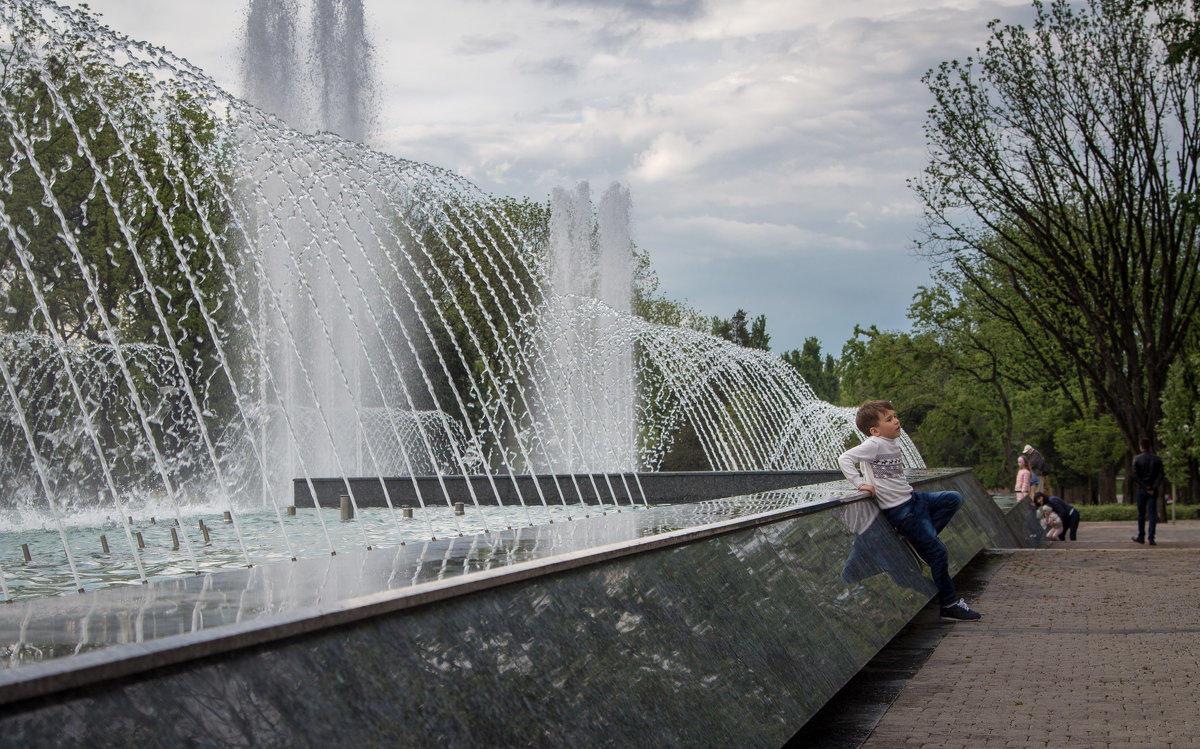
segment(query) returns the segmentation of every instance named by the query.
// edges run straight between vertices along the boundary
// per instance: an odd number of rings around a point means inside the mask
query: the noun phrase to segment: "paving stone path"
[[[972,605],[985,615],[978,623],[954,623],[917,674],[910,680],[862,746],[873,748],[900,747],[976,748],[981,747],[1200,747],[1200,520],[1158,525],[1158,546],[1140,546],[1129,539],[1137,531],[1133,523],[1083,523],[1076,542],[1054,542],[1044,549],[1003,551],[1002,561]]]

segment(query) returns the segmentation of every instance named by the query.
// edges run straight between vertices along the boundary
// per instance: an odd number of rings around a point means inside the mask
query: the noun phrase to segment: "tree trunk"
[[[1097,501],[1100,504],[1116,503],[1116,472],[1114,468],[1109,468],[1100,471],[1097,477],[1098,484]]]
[[[1063,488],[1061,496],[1068,504],[1077,506],[1085,504],[1091,504],[1091,494],[1090,487],[1085,486],[1077,487]]]
[[[1123,497],[1123,501],[1129,503],[1136,503],[1136,488],[1133,479],[1133,453],[1126,452],[1123,461],[1123,469],[1125,478],[1122,491]]]
[[[1183,501],[1190,503],[1195,503],[1200,495],[1200,462],[1193,458],[1189,458],[1187,462],[1187,474],[1186,483],[1183,489],[1183,497],[1176,497],[1176,502]]]

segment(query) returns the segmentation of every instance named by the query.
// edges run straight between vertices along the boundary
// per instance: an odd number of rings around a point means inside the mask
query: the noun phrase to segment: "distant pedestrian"
[[[1139,544],[1148,541],[1150,545],[1157,545],[1155,541],[1158,509],[1157,500],[1164,476],[1163,462],[1158,456],[1150,451],[1151,443],[1148,438],[1141,438],[1140,443],[1141,452],[1133,459],[1133,479],[1137,486],[1136,500],[1137,504],[1137,535],[1131,539]],[[1146,531],[1147,514],[1149,519],[1148,537]]]
[[[1028,468],[1027,462],[1024,456],[1019,456],[1015,487],[1016,497],[1018,502],[1030,496],[1031,482],[1032,471]]]
[[[1048,477],[1050,470],[1049,465],[1042,454],[1036,449],[1032,445],[1026,444],[1023,449],[1023,453],[1034,476],[1031,483],[1039,488],[1044,493],[1050,491],[1050,485]]]
[[[1034,498],[1034,504],[1038,507],[1045,505],[1049,506],[1058,516],[1061,522],[1062,528],[1061,536],[1062,540],[1076,540],[1078,526],[1080,521],[1079,511],[1058,496],[1048,496],[1039,491]]]

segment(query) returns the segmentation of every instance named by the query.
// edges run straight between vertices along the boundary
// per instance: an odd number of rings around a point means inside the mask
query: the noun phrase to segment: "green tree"
[[[1153,17],[1131,3],[1091,0],[1082,7],[1060,0],[1047,5],[1035,3],[1036,18],[1032,29],[991,23],[992,35],[978,60],[945,62],[924,77],[935,100],[925,127],[931,162],[913,186],[924,208],[928,233],[919,246],[945,261],[978,291],[985,311],[1010,325],[1039,365],[1055,367],[1044,352],[1052,350],[1065,356],[1074,375],[1061,380],[1082,382],[1097,408],[1113,416],[1130,451],[1141,436],[1153,436],[1162,415],[1161,399],[1169,369],[1191,334],[1200,304],[1200,258],[1196,216],[1178,196],[1196,193],[1200,158],[1200,122],[1197,117],[1200,71],[1194,59],[1168,65],[1169,41]],[[991,281],[1001,278],[1011,294],[995,294]]]
[[[837,364],[832,355],[827,354],[822,362],[820,341],[815,337],[807,337],[801,350],[794,349],[781,355],[782,359],[793,367],[811,387],[818,398],[830,403],[838,402],[840,391],[840,379],[837,370]]]
[[[134,264],[112,254],[127,252],[120,219],[148,210],[145,192],[137,189],[133,162],[122,152],[117,126],[102,109],[146,94],[144,83],[135,76],[115,77],[100,64],[85,57],[81,68],[55,56],[43,60],[32,53],[33,29],[17,35],[0,64],[0,93],[7,115],[0,123],[0,156],[10,172],[0,199],[12,225],[0,243],[0,276],[5,279],[6,304],[1,318],[6,330],[55,331],[65,339],[105,340],[88,287],[89,276],[106,311],[120,319],[127,296],[136,286]],[[145,133],[149,124],[137,108],[126,107],[135,136]],[[49,319],[37,312],[34,287],[42,293]],[[95,90],[84,78],[105,81],[104,90]],[[82,269],[73,251],[82,257]],[[98,181],[111,190],[98,189]]]
[[[1011,486],[1016,464],[1007,457],[1006,449],[1011,451],[1011,434],[1004,430],[1004,411],[987,385],[961,367],[952,350],[930,331],[899,332],[856,327],[855,338],[846,343],[841,361],[843,402],[856,404],[869,399],[880,398],[892,401],[906,430],[929,465],[961,465],[973,467],[982,482],[993,487]]]
[[[1159,426],[1158,435],[1163,444],[1162,455],[1168,478],[1182,491],[1180,499],[1194,499],[1200,496],[1200,352],[1192,351],[1175,362],[1171,369],[1164,394],[1164,417]]]
[[[1175,64],[1200,59],[1200,21],[1196,20],[1200,13],[1200,1],[1196,0],[1185,1],[1175,0],[1143,0],[1135,4],[1144,11],[1157,14],[1159,18],[1159,27],[1167,41],[1168,63]]]
[[[764,350],[769,350],[770,334],[766,332],[766,316],[761,314],[752,320],[748,320],[748,312],[739,308],[731,318],[725,319],[715,316],[711,320],[711,334],[729,341],[743,347]]]
[[[1121,436],[1114,419],[1108,416],[1102,416],[1094,419],[1082,419],[1064,425],[1055,431],[1054,444],[1065,465],[1084,475],[1090,475],[1113,469],[1118,461],[1126,454]]]
[[[220,196],[230,183],[220,151],[229,145],[218,137],[218,123],[204,102],[181,90],[157,91],[143,75],[114,68],[90,54],[84,40],[74,40],[74,57],[35,54],[40,37],[35,25],[27,25],[0,58],[0,96],[8,116],[0,120],[0,155],[8,170],[0,196],[13,227],[0,238],[0,271],[7,303],[0,317],[4,329],[46,332],[51,327],[66,340],[107,341],[100,314],[102,310],[131,342],[160,342],[169,330],[181,331],[180,342],[191,347],[199,330],[196,310],[185,311],[194,296],[181,269],[190,265],[194,276],[200,277],[214,309],[220,306],[225,267],[214,259],[208,231],[223,239],[230,215]],[[169,296],[160,305],[169,312],[165,331],[146,302],[152,288]],[[41,291],[51,320],[36,312],[31,283]]]
[[[971,398],[952,401],[970,407],[970,413],[962,412],[961,419],[971,423],[986,420],[987,462],[1015,473],[1017,455],[1022,443],[1038,444],[1049,461],[1060,465],[1051,440],[1057,425],[1095,413],[1095,407],[1079,384],[1070,363],[1051,338],[1040,342],[1038,350],[1032,350],[1016,326],[990,312],[991,300],[1003,300],[1019,318],[1024,315],[1024,308],[1002,273],[997,273],[987,260],[975,262],[972,281],[948,269],[934,272],[935,285],[920,288],[909,311],[915,330],[930,335],[938,344],[935,353],[952,377],[948,378],[961,393],[972,393]]]
[[[420,249],[408,254],[413,265],[407,271],[411,277],[403,294],[412,294],[420,318],[430,325],[430,336],[419,330],[410,331],[417,356],[434,371],[440,371],[444,363],[449,378],[435,378],[430,395],[417,369],[404,374],[412,379],[407,390],[420,400],[417,408],[436,408],[471,423],[480,433],[493,434],[504,425],[488,425],[489,403],[514,402],[527,412],[529,404],[520,404],[521,387],[516,374],[526,364],[513,346],[522,336],[520,326],[528,323],[533,309],[541,302],[541,285],[533,275],[529,256],[544,253],[549,225],[549,203],[504,197],[473,204],[442,204],[439,212],[418,211],[406,219],[397,233],[401,240]],[[408,227],[419,235],[417,241],[406,241]],[[456,393],[465,399],[460,408]],[[525,426],[508,424],[511,429]]]
[[[843,403],[852,404],[871,398],[886,398],[896,405],[905,429],[931,465],[970,465],[988,486],[1012,487],[1019,445],[1027,441],[1039,445],[1052,463],[1060,464],[1051,439],[1057,425],[1078,417],[1073,405],[1059,393],[1059,386],[1046,370],[1036,365],[1017,335],[975,303],[972,286],[963,287],[955,274],[936,273],[937,285],[920,289],[907,313],[914,324],[911,334],[856,328],[856,338],[847,343],[841,360]],[[1072,472],[1055,470],[1069,481],[1083,480]]]
[[[632,304],[633,314],[649,322],[704,332],[709,330],[710,320],[684,302],[673,300],[660,292],[660,281],[653,269],[649,253],[634,249],[634,284]]]
[[[11,29],[11,42],[0,51],[0,158],[6,169],[0,184],[0,206],[9,222],[0,236],[0,331],[58,335],[63,340],[107,344],[110,328],[124,344],[149,343],[172,349],[185,371],[167,375],[185,378],[200,400],[197,411],[183,397],[172,399],[149,421],[163,454],[171,454],[182,424],[202,417],[216,424],[225,421],[233,401],[207,320],[218,330],[230,331],[229,270],[220,253],[231,249],[228,158],[229,141],[209,103],[182,89],[105,61],[74,26],[55,38],[28,16]],[[131,420],[104,407],[94,414],[110,449],[119,450],[113,425]],[[152,392],[181,383],[154,382],[131,363],[132,387]]]
[[[855,336],[844,345],[841,358],[843,402],[857,404],[869,399],[883,399],[891,401],[896,407],[906,431],[912,434],[919,429],[927,414],[938,406],[946,374],[936,355],[937,342],[929,335],[880,330],[875,326],[865,328],[855,326]]]

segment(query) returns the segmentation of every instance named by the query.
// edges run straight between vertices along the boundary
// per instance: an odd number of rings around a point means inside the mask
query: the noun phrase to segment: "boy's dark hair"
[[[1140,439],[1140,448],[1145,451],[1149,451],[1151,447],[1151,443],[1150,438],[1144,437]]]
[[[1035,504],[1040,501],[1044,502],[1046,498],[1046,494],[1039,492],[1034,495]]]
[[[870,400],[863,403],[858,409],[855,420],[857,428],[865,435],[870,436],[870,428],[878,426],[883,416],[889,411],[895,410],[890,402],[882,400]]]

